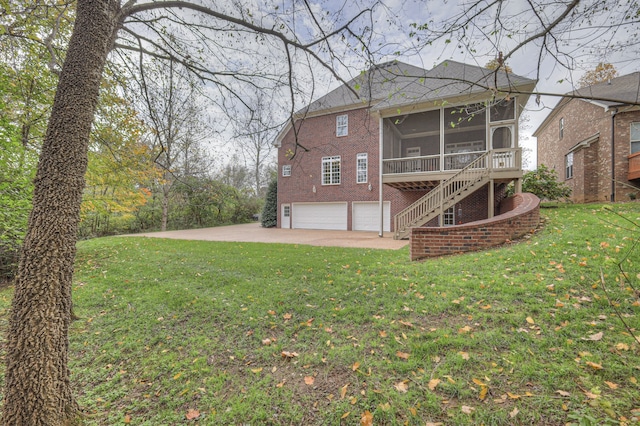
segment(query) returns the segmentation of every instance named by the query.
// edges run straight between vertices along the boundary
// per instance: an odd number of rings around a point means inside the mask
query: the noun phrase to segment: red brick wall
[[[501,211],[505,211],[511,206],[511,210],[493,218],[465,225],[459,225],[450,227],[412,228],[410,239],[410,256],[411,260],[477,250],[501,244],[508,240],[512,240],[534,230],[539,222],[539,199],[533,194],[516,194],[515,196],[504,200],[501,206]]]
[[[294,132],[290,131],[284,138],[278,152],[278,227],[281,226],[281,205],[298,202],[327,202],[336,201],[348,203],[348,230],[352,228],[352,201],[379,201],[379,123],[377,118],[370,115],[366,108],[349,111],[309,118],[295,124],[299,126],[298,141],[301,146],[296,149]],[[391,202],[391,218],[403,209],[421,197],[425,193],[412,191],[402,191],[387,186],[383,187],[383,200]],[[323,156],[341,156],[341,185],[322,185],[321,169]],[[358,153],[368,153],[368,182],[363,184],[356,183],[356,157]],[[336,137],[336,116],[348,113],[348,136]],[[282,177],[282,165],[292,165],[291,177]],[[294,158],[290,159],[290,152],[296,152]],[[390,225],[393,231],[393,218]]]
[[[538,131],[538,164],[543,164],[556,171],[559,181],[564,181],[572,190],[572,201],[581,202],[610,201],[611,187],[611,112],[591,103],[574,99],[559,109],[547,127]],[[616,180],[627,183],[628,165],[628,156],[630,152],[630,122],[640,121],[640,111],[618,113],[615,120]],[[574,152],[574,178],[565,179],[565,156],[572,147],[599,132],[599,139],[589,147],[580,149]],[[629,201],[628,194],[636,191],[618,183],[616,187],[616,201]],[[559,139],[559,119],[564,117],[564,137]]]

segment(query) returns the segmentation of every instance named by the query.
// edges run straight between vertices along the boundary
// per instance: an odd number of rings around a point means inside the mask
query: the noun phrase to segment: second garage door
[[[347,202],[340,202],[338,203],[293,203],[291,216],[292,220],[292,228],[305,229],[347,230]]]
[[[353,224],[352,229],[355,231],[379,231],[380,227],[380,210],[378,202],[353,202],[352,206]],[[390,202],[383,202],[383,216],[384,222],[383,229],[386,233],[390,231]]]

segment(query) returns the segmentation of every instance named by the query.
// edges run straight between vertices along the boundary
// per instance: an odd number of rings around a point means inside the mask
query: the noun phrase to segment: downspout
[[[384,228],[383,187],[383,150],[384,128],[382,114],[379,113],[379,174],[378,178],[379,192],[379,215],[380,219],[379,228],[379,237],[383,238]]]
[[[610,202],[615,202],[615,180],[616,182],[615,173],[615,118],[619,110],[615,107],[611,109],[611,189]]]

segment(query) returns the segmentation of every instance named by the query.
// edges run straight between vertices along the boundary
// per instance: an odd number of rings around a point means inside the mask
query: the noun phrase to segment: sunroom
[[[514,179],[522,176],[522,163],[521,150],[517,145],[518,135],[517,116],[518,103],[516,96],[503,99],[457,106],[444,105],[439,108],[418,112],[389,116],[383,119],[383,139],[382,143],[383,161],[383,183],[403,190],[428,190],[466,167],[490,169],[492,179]]]

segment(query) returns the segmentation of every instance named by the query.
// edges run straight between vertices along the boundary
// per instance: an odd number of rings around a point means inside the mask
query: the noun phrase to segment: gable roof
[[[559,113],[567,103],[576,98],[581,101],[588,102],[603,108],[605,111],[613,107],[619,107],[636,105],[640,105],[640,71],[625,75],[610,80],[575,90],[567,93],[561,98],[553,109],[533,133],[533,136],[537,136],[541,130],[547,126]]]
[[[429,71],[397,60],[375,66],[308,105],[297,113],[300,117],[369,106],[376,111],[412,105],[446,101],[448,99],[461,96],[471,96],[493,90],[504,92],[516,91],[523,86],[530,86],[529,90],[533,89],[537,81],[515,75],[453,61],[444,61]]]

